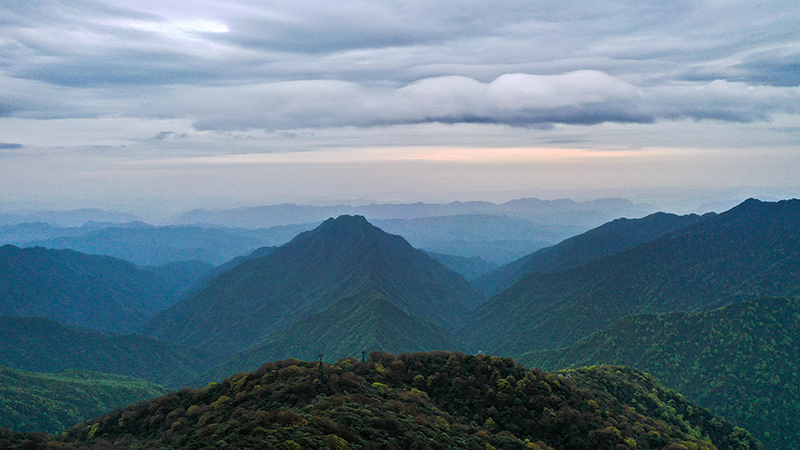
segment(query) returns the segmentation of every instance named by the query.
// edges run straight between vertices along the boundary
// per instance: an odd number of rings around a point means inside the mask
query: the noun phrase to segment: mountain
[[[564,226],[554,228],[535,224],[526,218],[509,217],[501,215],[475,214],[452,215],[410,219],[373,220],[373,224],[390,233],[401,235],[415,247],[428,251],[466,257],[479,256],[495,265],[504,264],[568,236],[570,231]]]
[[[31,431],[53,433],[59,433],[78,423],[110,412],[127,405],[162,395],[167,391],[163,388],[141,380],[86,371],[66,371],[54,374],[35,373],[12,369],[0,366],[0,427],[20,431]],[[0,448],[10,448],[2,442],[0,436]]]
[[[627,249],[662,236],[708,217],[693,214],[682,216],[660,212],[638,219],[630,219],[620,218],[576,236],[567,239],[556,245],[542,249],[522,258],[498,268],[478,278],[474,283],[486,295],[492,295],[506,289],[527,275],[533,273],[549,273],[562,271]]]
[[[253,370],[267,361],[290,358],[314,360],[322,353],[324,360],[332,361],[351,356],[361,356],[362,352],[383,351],[395,353],[437,350],[456,350],[461,347],[453,341],[449,333],[441,327],[404,312],[383,295],[373,290],[366,290],[354,296],[338,300],[321,312],[300,320],[277,335],[236,355],[224,364],[210,372],[215,375],[206,375],[203,383],[238,372]]]
[[[800,448],[800,313],[800,299],[772,298],[737,303],[720,309],[692,314],[684,313],[668,313],[657,315],[638,315],[628,317],[564,349],[528,353],[519,358],[521,362],[546,370],[598,364],[624,364],[652,374],[667,386],[681,392],[688,399],[750,430],[771,449]]]
[[[459,274],[467,280],[471,281],[492,270],[495,266],[479,257],[463,257],[427,251],[427,254],[449,269]]]
[[[181,261],[169,263],[159,266],[140,266],[144,270],[150,272],[157,276],[166,283],[170,292],[173,292],[176,298],[180,298],[191,290],[200,282],[215,273],[217,268],[210,264],[203,261],[194,260],[192,261]]]
[[[97,230],[93,230],[77,236],[67,236],[29,242],[26,244],[52,248],[71,249],[85,253],[107,255],[127,260],[140,265],[161,265],[172,262],[198,260],[214,265],[218,265],[242,254],[251,252],[255,248],[267,245],[265,239],[250,235],[243,235],[228,229],[193,227],[156,227],[143,224],[137,227],[109,227]]]
[[[167,386],[178,386],[221,362],[211,354],[138,335],[120,335],[66,326],[45,318],[0,316],[0,365],[32,372],[57,372],[70,369],[88,370],[138,378]]]
[[[172,219],[170,223],[177,225],[212,225],[236,228],[257,228],[304,223],[319,222],[329,217],[343,215],[362,215],[371,220],[385,220],[396,219],[409,220],[445,216],[476,215],[488,215],[529,218],[533,223],[556,225],[567,227],[589,228],[601,224],[619,217],[639,217],[655,211],[652,205],[636,204],[624,199],[602,199],[580,202],[567,199],[547,200],[525,198],[498,204],[485,201],[452,202],[443,204],[427,203],[348,205],[319,206],[286,204],[246,207],[223,210],[194,210]]]
[[[413,248],[401,237],[385,233],[359,216],[343,216],[324,222],[314,230],[302,233],[290,242],[263,257],[247,260],[217,277],[206,286],[155,317],[142,328],[143,333],[162,339],[227,355],[240,351],[303,318],[321,311],[337,300],[354,295],[366,289],[373,289],[389,298],[404,311],[450,329],[457,327],[468,312],[482,301],[482,295],[459,275],[449,270],[422,252]]]
[[[578,340],[623,317],[634,314],[712,309],[737,301],[766,296],[792,296],[800,294],[800,199],[766,203],[751,199],[726,212],[684,227],[660,238],[562,272],[531,274],[491,299],[475,311],[459,333],[459,337],[471,348],[504,354],[520,354],[530,351],[556,348],[573,344]]]
[[[80,326],[86,328],[125,333],[134,331],[157,312],[171,305],[176,300],[166,281],[126,261],[105,256],[89,255],[70,250],[55,250],[38,247],[21,249],[15,246],[5,245],[0,248],[0,314],[19,316],[44,316],[65,324]]]
[[[526,370],[509,358],[441,352],[394,355],[374,351],[366,364],[350,358],[333,365],[306,362],[293,359],[264,364],[256,371],[239,374],[199,390],[185,389],[78,424],[60,436],[22,435],[7,432],[0,434],[0,444],[11,450],[60,445],[76,449],[131,448],[185,449],[190,448],[284,449],[514,449],[549,450],[674,449],[737,450],[762,448],[749,433],[688,402],[642,373],[621,367],[601,367],[553,374]]]
[[[55,211],[32,211],[16,213],[0,213],[0,224],[9,225],[38,222],[51,224],[56,226],[71,227],[80,226],[89,222],[124,223],[138,220],[138,218],[128,213],[112,212],[99,209],[75,209],[77,210]]]

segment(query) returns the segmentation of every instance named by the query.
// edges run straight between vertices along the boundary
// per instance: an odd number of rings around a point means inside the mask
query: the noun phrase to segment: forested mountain
[[[459,346],[445,329],[403,311],[388,298],[373,290],[366,290],[354,296],[338,300],[321,312],[300,320],[275,336],[244,351],[237,354],[230,360],[211,371],[211,375],[206,375],[201,384],[222,378],[238,372],[254,370],[266,361],[293,358],[315,360],[320,353],[327,362],[351,356],[361,357],[362,352],[384,351],[394,353],[436,350],[459,350]]]
[[[65,324],[81,326],[85,328],[124,333],[134,331],[157,312],[171,305],[175,300],[175,294],[168,283],[159,277],[126,261],[105,256],[89,255],[70,250],[55,250],[38,247],[22,249],[11,245],[0,246],[0,314],[19,316],[44,316]]]
[[[469,349],[504,354],[520,354],[524,352],[565,346],[623,317],[634,314],[711,309],[739,300],[767,296],[794,296],[800,292],[800,199],[771,203],[748,200],[731,210],[687,226],[655,240],[574,268],[555,273],[529,275],[490,300],[475,312],[459,333]]]
[[[680,392],[692,401],[709,408],[715,413],[750,430],[772,450],[800,448],[800,316],[800,299],[777,298],[747,301],[711,311],[695,313],[669,313],[657,315],[637,315],[626,318],[582,340],[573,346],[557,350],[528,353],[519,358],[522,363],[546,370],[600,364],[622,364],[653,374],[667,386]]]
[[[549,273],[562,271],[610,255],[617,253],[639,244],[650,241],[710,216],[699,216],[694,214],[682,216],[660,212],[638,219],[617,219],[581,234],[565,240],[556,245],[542,249],[520,259],[493,270],[477,279],[474,284],[489,296],[506,289],[527,275],[533,273]]]
[[[203,288],[158,315],[142,329],[144,333],[166,340],[227,355],[240,351],[303,318],[321,311],[337,300],[371,289],[383,294],[404,311],[450,329],[457,327],[468,312],[482,301],[482,295],[462,277],[446,268],[424,253],[411,247],[403,238],[385,233],[358,216],[343,216],[336,219],[329,219],[314,230],[302,233],[290,242],[263,257],[247,260],[219,276]]]
[[[32,431],[54,433],[59,433],[78,423],[110,412],[116,409],[161,395],[167,392],[164,388],[142,380],[131,378],[87,371],[70,370],[57,373],[36,373],[7,368],[0,366],[0,427],[21,431]],[[0,437],[0,448],[9,448]]]
[[[760,448],[760,444],[747,433],[693,405],[640,372],[618,367],[604,367],[554,374],[526,370],[509,358],[441,352],[394,355],[374,352],[366,364],[350,358],[333,365],[312,363],[291,359],[262,365],[257,371],[239,374],[200,390],[186,389],[79,424],[60,436],[0,434],[0,444],[9,449],[44,448],[51,439],[53,446],[68,445],[76,449],[129,448],[183,449],[187,448],[288,449],[312,448],[347,449],[516,449],[551,450],[672,449],[739,450]]]
[[[79,369],[140,378],[162,385],[177,387],[220,362],[212,354],[137,335],[121,335],[88,330],[62,325],[47,318],[0,316],[0,365],[33,372],[57,372],[69,369]]]

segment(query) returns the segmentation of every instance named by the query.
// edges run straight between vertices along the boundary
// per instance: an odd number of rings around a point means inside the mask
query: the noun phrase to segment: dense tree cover
[[[682,393],[689,399],[750,430],[772,449],[800,448],[800,326],[800,298],[788,299],[762,299],[735,304],[716,310],[694,314],[676,313],[628,317],[570,347],[557,350],[528,353],[519,358],[521,362],[548,370],[604,363],[628,365],[655,375],[666,385]]]
[[[596,260],[604,256],[615,254],[639,244],[651,241],[683,227],[707,218],[712,215],[700,216],[693,214],[681,216],[659,212],[640,219],[630,219],[620,218],[546,248],[541,249],[531,254],[493,270],[477,279],[474,283],[488,296],[498,293],[506,289],[527,275],[533,273],[549,273],[558,272]]]
[[[509,358],[441,352],[393,355],[375,351],[365,365],[354,359],[344,359],[334,365],[324,364],[321,380],[318,364],[293,359],[264,364],[256,371],[238,374],[198,390],[187,388],[77,425],[61,436],[0,434],[8,448],[126,448],[197,449],[226,448],[249,449],[534,449],[545,450],[624,449],[717,450],[761,448],[748,433],[692,405],[639,372],[620,368],[603,368],[556,374],[526,370]]]
[[[354,296],[338,300],[322,312],[301,320],[275,336],[240,353],[203,376],[193,385],[204,385],[210,381],[221,379],[231,374],[258,368],[263,362],[294,357],[307,360],[314,360],[322,353],[325,361],[334,361],[352,355],[359,355],[363,352],[384,351],[397,353],[436,350],[460,350],[459,346],[445,329],[403,311],[382,294],[372,290],[366,290]]]
[[[156,397],[167,392],[164,388],[142,380],[87,371],[77,371],[73,370],[50,374],[37,373],[17,370],[0,366],[0,427],[23,431],[61,432],[75,424],[136,402]],[[2,444],[2,437],[0,437],[0,448],[5,448]]]
[[[0,314],[19,316],[44,316],[65,324],[106,331],[132,332],[157,312],[169,306],[176,300],[167,282],[160,278],[126,261],[105,256],[90,255],[70,250],[55,250],[37,247],[23,249],[9,245],[0,248]]]
[[[56,372],[68,369],[80,369],[134,377],[147,380],[161,385],[178,387],[220,362],[213,354],[137,335],[122,335],[102,332],[63,325],[49,319],[38,317],[24,317],[0,316],[0,365],[33,372]]]
[[[343,216],[336,219],[329,219],[314,230],[302,233],[290,242],[264,257],[244,261],[231,270],[220,275],[205,287],[158,315],[143,328],[144,333],[166,340],[227,355],[240,351],[307,316],[321,311],[337,300],[354,295],[366,289],[373,289],[392,299],[402,310],[451,329],[457,326],[471,308],[482,300],[481,294],[459,275],[449,270],[398,236],[388,234],[371,225],[362,217]]]
[[[740,300],[768,296],[792,296],[800,294],[800,199],[771,203],[749,200],[726,212],[700,221],[655,240],[574,268],[556,273],[528,275],[510,288],[491,299],[474,313],[461,330],[460,336],[470,349],[511,355],[569,345],[623,317],[634,314],[711,309]]]

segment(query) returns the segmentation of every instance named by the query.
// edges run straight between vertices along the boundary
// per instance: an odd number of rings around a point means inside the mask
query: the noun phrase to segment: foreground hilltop
[[[761,445],[744,431],[683,400],[681,396],[662,387],[650,377],[629,368],[605,366],[551,374],[525,369],[508,358],[440,352],[393,355],[374,351],[366,364],[350,358],[333,365],[305,362],[294,359],[265,364],[256,371],[238,374],[200,390],[184,389],[78,425],[57,438],[38,435],[0,434],[0,445],[8,449],[58,447],[82,449],[121,448],[199,449],[204,448],[283,449],[496,449],[582,450],[587,449],[758,449]]]

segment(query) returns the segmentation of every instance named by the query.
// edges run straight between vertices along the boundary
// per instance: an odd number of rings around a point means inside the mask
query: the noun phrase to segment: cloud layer
[[[524,1],[473,2],[437,1],[273,2],[227,1],[199,5],[195,2],[44,0],[31,3],[13,0],[0,7],[0,116],[42,119],[83,117],[189,118],[198,130],[290,129],[351,126],[360,127],[431,122],[454,123],[493,123],[517,126],[544,126],[549,124],[648,123],[689,118],[744,122],[767,119],[776,114],[796,114],[800,98],[800,40],[795,32],[800,13],[789,1],[662,2],[625,0],[620,2]]]

